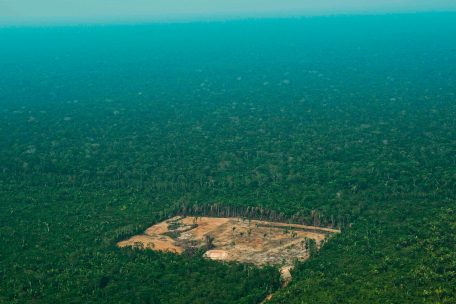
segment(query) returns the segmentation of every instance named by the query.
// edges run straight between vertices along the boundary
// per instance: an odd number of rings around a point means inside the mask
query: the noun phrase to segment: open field
[[[304,260],[308,258],[311,250],[320,248],[326,238],[335,233],[339,234],[340,230],[301,225],[235,218],[189,217],[177,216],[148,228],[143,234],[134,236],[118,243],[118,247],[135,246],[161,251],[180,253],[189,248],[206,248],[205,256],[213,260],[234,261],[253,264],[258,266],[271,265],[277,265],[282,266],[283,272],[289,272],[289,268],[295,259]]]

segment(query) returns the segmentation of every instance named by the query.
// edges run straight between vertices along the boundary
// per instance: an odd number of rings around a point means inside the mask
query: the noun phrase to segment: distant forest
[[[345,17],[182,24],[0,29],[0,217],[0,303],[259,303],[273,291],[272,303],[456,303],[456,26],[454,14]],[[201,252],[185,255],[116,248],[116,242],[140,232],[184,208],[209,213],[211,206],[219,206],[235,215],[250,210],[252,216],[257,212],[274,219],[343,229],[306,262],[296,264],[291,284],[282,290],[277,268],[217,262],[204,259]]]

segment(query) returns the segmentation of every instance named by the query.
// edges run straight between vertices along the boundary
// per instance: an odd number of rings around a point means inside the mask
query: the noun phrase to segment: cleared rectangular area
[[[313,250],[318,250],[326,239],[333,234],[341,232],[335,229],[293,224],[235,218],[226,218],[183,216],[176,216],[148,228],[143,234],[134,236],[118,243],[118,247],[132,246],[162,251],[181,253],[190,248],[206,248],[205,256],[210,259],[226,261],[235,261],[254,264],[258,266],[271,265],[291,266],[294,260],[305,260]]]

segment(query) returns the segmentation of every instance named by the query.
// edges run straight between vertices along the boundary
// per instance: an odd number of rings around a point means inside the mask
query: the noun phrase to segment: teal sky
[[[169,21],[198,19],[202,20],[213,19],[256,17],[269,16],[267,17],[294,15],[320,15],[346,13],[374,13],[397,12],[446,11],[456,11],[456,0],[0,0],[0,24],[78,23],[109,22],[162,21]]]

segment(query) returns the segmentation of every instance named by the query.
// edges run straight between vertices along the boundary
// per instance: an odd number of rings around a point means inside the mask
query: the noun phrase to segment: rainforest
[[[343,16],[177,23],[0,28],[0,303],[292,303],[456,303],[456,16],[453,12],[359,16]],[[208,259],[202,247],[186,247],[178,253],[139,246],[116,245],[176,216],[188,216],[188,229],[196,229],[210,216],[215,223],[225,218],[235,226],[206,237],[205,249],[217,248],[218,234],[225,237],[224,249],[249,244],[252,236],[268,244],[296,243],[306,258],[287,257],[293,279],[285,285],[279,271],[281,259],[260,265],[242,259],[225,261]],[[182,240],[181,218],[166,223],[174,228],[159,236]],[[304,232],[316,229],[331,231],[331,236],[311,242]]]

